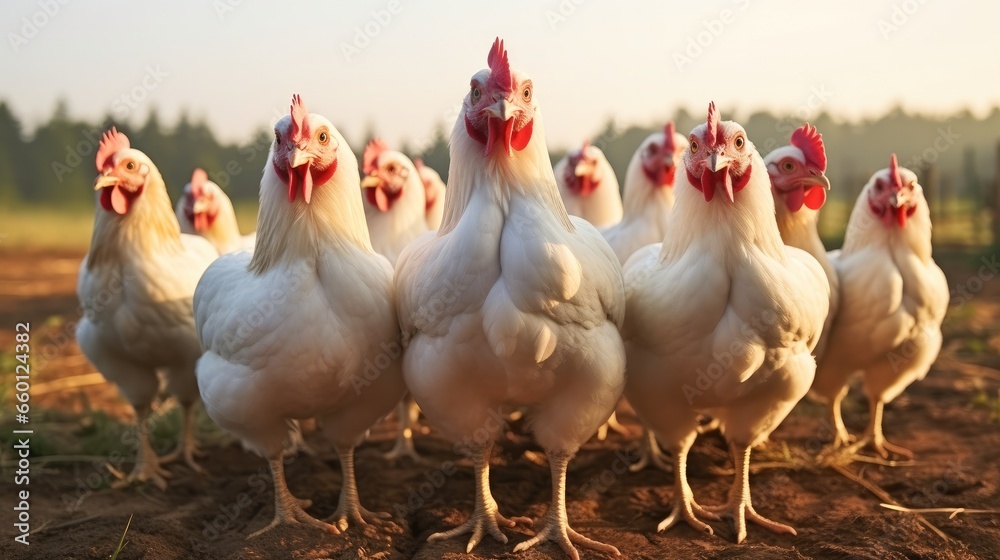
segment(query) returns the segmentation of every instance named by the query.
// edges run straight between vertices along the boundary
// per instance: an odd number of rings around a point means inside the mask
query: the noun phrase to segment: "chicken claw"
[[[727,503],[720,506],[703,508],[712,514],[729,517],[736,535],[736,543],[741,543],[747,536],[746,522],[751,521],[773,532],[796,535],[796,531],[793,527],[773,521],[762,516],[755,511],[752,505],[749,484],[749,467],[751,447],[741,448],[733,445],[731,450],[736,468],[736,472]]]
[[[657,468],[664,471],[670,471],[671,467],[671,461],[668,455],[663,452],[659,446],[654,433],[646,427],[643,437],[640,441],[639,446],[639,458],[636,462],[629,465],[629,472],[639,472],[652,465]]]
[[[546,539],[556,542],[568,556],[574,560],[579,560],[579,553],[573,545],[575,544],[617,556],[621,556],[620,551],[615,547],[588,538],[578,533],[569,526],[565,498],[566,476],[569,461],[573,454],[563,451],[548,451],[552,482],[553,494],[551,503],[547,513],[536,525],[536,535],[528,540],[520,543],[515,547],[514,552],[521,552],[535,546]]]
[[[362,526],[370,524],[380,525],[392,518],[390,513],[382,512],[372,512],[364,508],[360,504],[357,488],[354,467],[354,448],[343,450],[338,449],[339,458],[341,466],[343,483],[337,509],[326,521],[334,522],[341,531],[346,531],[349,526],[348,520]]]
[[[311,500],[301,500],[294,497],[286,485],[284,474],[284,466],[280,457],[269,460],[269,464],[274,484],[275,498],[275,517],[269,525],[251,534],[247,538],[252,539],[277,527],[284,524],[298,525],[302,524],[317,528],[333,534],[340,534],[341,530],[337,526],[326,523],[315,518],[305,512],[303,508],[311,504]]]
[[[205,474],[206,470],[196,462],[195,458],[206,456],[198,448],[197,438],[195,434],[195,412],[194,403],[184,404],[183,421],[181,436],[177,446],[174,450],[167,454],[159,458],[160,464],[168,464],[183,458],[186,465],[195,472],[201,474]]]

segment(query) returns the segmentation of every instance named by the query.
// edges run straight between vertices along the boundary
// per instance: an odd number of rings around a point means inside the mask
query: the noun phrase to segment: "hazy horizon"
[[[66,99],[71,116],[94,120],[109,113],[115,120],[140,125],[154,106],[164,123],[174,124],[184,109],[193,120],[205,120],[222,141],[239,142],[286,110],[291,93],[300,92],[311,110],[328,115],[354,141],[371,129],[391,142],[425,143],[440,122],[452,123],[471,75],[483,66],[494,35],[505,39],[513,67],[532,76],[551,148],[566,147],[596,133],[610,117],[626,127],[669,117],[679,106],[696,113],[714,99],[727,119],[763,110],[813,117],[823,111],[847,121],[873,117],[899,106],[910,112],[940,115],[967,109],[981,117],[1000,103],[1000,76],[984,62],[1000,49],[992,27],[1000,14],[1000,5],[912,0],[868,3],[856,0],[821,7],[784,0],[721,0],[701,5],[667,6],[651,0],[617,3],[565,0],[535,4],[522,0],[507,1],[501,10],[449,0],[428,7],[405,0],[361,2],[347,6],[300,1],[278,5],[248,0],[180,1],[170,5],[104,0],[88,3],[65,0],[38,0],[0,4],[6,46],[0,49],[5,75],[0,94],[30,130],[50,116],[58,99]]]

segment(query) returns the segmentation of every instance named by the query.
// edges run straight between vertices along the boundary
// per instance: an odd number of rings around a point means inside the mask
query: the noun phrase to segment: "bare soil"
[[[149,485],[113,490],[105,464],[119,462],[114,454],[87,456],[80,446],[98,430],[129,422],[131,410],[81,356],[71,334],[78,313],[74,289],[80,253],[0,252],[0,349],[10,355],[16,322],[31,321],[34,359],[31,427],[35,430],[31,476],[31,545],[13,542],[14,465],[10,437],[10,387],[6,391],[0,439],[4,440],[0,491],[1,559],[110,559],[131,516],[122,559],[310,559],[565,558],[554,543],[515,555],[512,548],[532,534],[526,527],[509,530],[510,543],[503,545],[488,537],[469,556],[464,553],[466,538],[428,544],[426,536],[465,521],[473,509],[472,468],[429,428],[416,436],[418,450],[436,466],[387,463],[380,455],[391,447],[392,422],[379,424],[356,454],[360,499],[368,509],[392,512],[392,522],[384,528],[352,526],[345,535],[329,535],[306,527],[282,527],[249,541],[246,536],[267,524],[273,515],[273,493],[265,462],[204,422],[207,476],[174,464],[170,486],[165,493]],[[924,514],[943,536],[921,523],[920,515],[881,508],[884,497],[910,508],[1000,509],[1000,284],[977,276],[977,254],[938,251],[951,285],[968,286],[972,298],[950,310],[944,351],[929,375],[886,408],[886,437],[916,452],[916,460],[893,466],[860,461],[840,463],[844,472],[815,464],[815,456],[829,436],[822,407],[804,401],[755,454],[751,487],[757,512],[797,527],[798,536],[778,536],[752,524],[744,544],[733,544],[733,529],[725,522],[714,522],[715,536],[701,535],[684,524],[658,534],[655,525],[668,514],[673,475],[653,469],[634,474],[623,471],[625,462],[635,460],[633,448],[640,429],[628,409],[619,413],[633,436],[611,435],[606,442],[591,441],[572,462],[568,487],[569,521],[581,533],[618,547],[625,558],[797,559],[801,558],[944,559],[1000,557],[1000,514]],[[492,488],[503,514],[537,516],[545,512],[551,491],[549,473],[543,456],[516,421],[492,458]],[[285,471],[292,492],[315,501],[309,512],[321,518],[335,511],[342,475],[335,455],[318,432],[306,436],[319,454],[292,458]],[[731,480],[732,467],[719,434],[701,436],[690,457],[689,474],[699,503],[722,503]],[[867,406],[858,390],[845,403],[846,423],[854,434],[867,423]],[[120,445],[125,468],[130,467],[128,446]],[[605,557],[580,548],[583,559]]]

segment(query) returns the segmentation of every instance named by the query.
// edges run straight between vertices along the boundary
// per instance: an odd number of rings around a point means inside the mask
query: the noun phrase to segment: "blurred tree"
[[[21,176],[22,168],[18,164],[24,161],[25,147],[20,123],[14,115],[7,103],[0,101],[0,201],[8,203],[20,198],[19,187],[23,180]]]

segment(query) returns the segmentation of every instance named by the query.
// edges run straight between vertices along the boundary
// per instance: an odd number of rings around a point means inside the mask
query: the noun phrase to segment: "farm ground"
[[[504,546],[487,537],[471,555],[464,555],[465,539],[426,543],[427,535],[465,520],[472,510],[473,472],[432,429],[417,436],[417,447],[434,465],[389,464],[379,456],[391,446],[391,423],[379,424],[357,454],[359,490],[365,507],[394,514],[387,529],[351,527],[345,535],[333,536],[305,528],[282,527],[251,541],[245,536],[267,524],[273,514],[273,497],[265,463],[202,418],[201,433],[208,455],[202,464],[210,474],[199,475],[182,466],[170,466],[173,476],[167,492],[144,486],[112,490],[105,465],[131,453],[121,441],[130,421],[130,409],[81,356],[71,332],[78,315],[74,288],[81,252],[70,250],[0,251],[0,384],[2,457],[0,558],[109,559],[131,517],[122,559],[517,558],[564,558],[557,546],[548,544],[515,556],[512,548],[531,533],[523,527],[508,531],[510,542]],[[672,475],[659,471],[623,472],[640,429],[626,409],[620,414],[634,436],[611,435],[606,442],[591,441],[572,463],[568,488],[569,520],[580,533],[617,546],[626,558],[812,558],[1000,558],[1000,514],[924,514],[942,535],[922,523],[919,514],[893,511],[879,506],[888,499],[910,508],[1000,509],[1000,282],[979,274],[980,253],[937,251],[952,286],[964,286],[971,297],[952,308],[945,326],[945,348],[928,377],[887,407],[885,426],[887,437],[915,451],[917,460],[892,466],[860,461],[839,463],[839,469],[817,466],[814,456],[829,435],[820,406],[804,401],[775,432],[768,444],[754,453],[755,471],[750,480],[756,508],[764,515],[796,526],[799,536],[778,536],[752,525],[743,545],[732,544],[733,530],[723,522],[714,522],[716,536],[702,536],[684,524],[661,534],[654,529],[669,509]],[[11,441],[13,327],[30,320],[33,336],[31,546],[13,542],[14,459]],[[544,513],[550,494],[549,472],[543,457],[515,422],[493,457],[492,487],[503,514],[537,516]],[[319,433],[306,434],[318,455],[295,457],[285,469],[292,492],[315,501],[310,511],[321,518],[333,512],[340,489],[340,472],[335,455]],[[721,437],[713,433],[700,438],[690,457],[689,476],[700,503],[722,503],[733,472]],[[179,411],[163,406],[153,440],[162,452],[171,446]],[[867,408],[858,390],[845,403],[846,422],[853,433],[867,423]],[[604,557],[581,548],[583,558]]]

